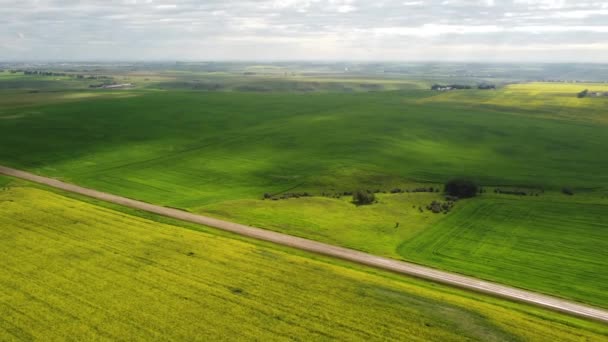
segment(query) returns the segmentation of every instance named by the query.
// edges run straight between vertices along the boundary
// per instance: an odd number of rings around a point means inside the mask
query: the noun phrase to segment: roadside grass
[[[414,237],[429,226],[439,221],[444,215],[436,215],[424,208],[434,200],[442,200],[438,193],[406,193],[402,194],[376,194],[379,204],[356,206],[352,204],[352,196],[345,196],[340,199],[317,197],[281,200],[277,201],[245,200],[228,201],[197,208],[192,211],[247,224],[328,243],[346,246],[370,253],[399,259],[403,257],[396,250],[401,243]],[[419,207],[424,209],[420,212]]]
[[[8,177],[6,177],[2,175],[0,175],[0,187],[5,187],[9,185],[12,181],[12,179]]]
[[[291,338],[310,340],[399,340],[415,338],[422,340],[544,341],[548,339],[566,341],[607,339],[608,331],[605,325],[519,304],[341,262],[332,262],[267,244],[238,240],[203,232],[196,232],[152,221],[65,197],[35,188],[17,186],[0,193],[0,254],[3,260],[0,277],[3,290],[0,294],[0,340],[36,339],[49,340],[71,338],[80,340],[111,339],[264,339]]]

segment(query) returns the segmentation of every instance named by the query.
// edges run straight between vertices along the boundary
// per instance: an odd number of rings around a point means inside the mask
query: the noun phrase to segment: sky
[[[423,1],[409,0],[91,0],[0,0],[0,60],[125,61],[165,60],[170,61],[250,60],[277,61],[287,60],[420,61],[558,62],[608,62],[608,1],[524,0],[483,0],[475,1],[453,0]]]

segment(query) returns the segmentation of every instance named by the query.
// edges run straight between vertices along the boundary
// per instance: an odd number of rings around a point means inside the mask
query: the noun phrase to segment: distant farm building
[[[88,86],[91,88],[100,89],[117,89],[132,88],[134,87],[133,84],[129,83],[125,83],[123,84],[100,84],[92,85]]]
[[[472,87],[468,85],[452,84],[454,85],[442,85],[436,84],[431,87],[431,90],[438,91],[449,91],[457,89],[471,89]]]
[[[449,91],[453,89],[452,87],[448,86],[442,86],[436,85],[431,88],[431,90],[438,91]]]
[[[104,85],[100,88],[108,89],[121,88],[129,88],[133,86],[131,83],[126,83],[124,84],[116,84]]]
[[[589,92],[588,95],[590,97],[608,97],[608,92]]]

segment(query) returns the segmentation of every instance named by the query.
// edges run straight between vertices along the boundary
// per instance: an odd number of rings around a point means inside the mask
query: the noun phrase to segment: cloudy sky
[[[476,1],[454,0],[423,1],[409,0],[128,0],[0,0],[0,60],[391,60],[395,61],[418,60],[567,61],[608,62],[608,1],[524,0],[482,0]]]

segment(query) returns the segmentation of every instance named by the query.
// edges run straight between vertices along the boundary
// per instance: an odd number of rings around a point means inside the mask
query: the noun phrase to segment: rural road
[[[354,250],[248,226],[190,213],[183,211],[151,204],[82,187],[11,168],[0,166],[0,174],[19,178],[104,201],[181,220],[208,226],[257,239],[271,242],[315,253],[338,258],[357,263],[454,286],[521,302],[532,304],[569,314],[601,321],[608,323],[608,311],[584,305],[574,302],[533,292],[502,285],[465,276],[433,269],[415,264],[377,256]]]

